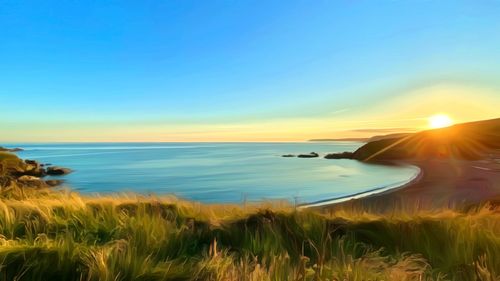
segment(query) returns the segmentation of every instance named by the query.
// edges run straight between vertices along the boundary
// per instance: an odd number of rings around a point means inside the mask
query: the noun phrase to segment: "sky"
[[[0,1],[0,142],[145,141],[301,141],[314,138],[360,137],[426,129],[428,116],[439,113],[448,114],[456,123],[500,117],[500,1],[492,1],[176,1]]]

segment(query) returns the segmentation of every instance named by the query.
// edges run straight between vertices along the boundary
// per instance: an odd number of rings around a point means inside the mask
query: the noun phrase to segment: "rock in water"
[[[319,157],[319,154],[315,152],[311,152],[310,154],[300,154],[296,157],[303,158],[314,158]]]
[[[352,159],[354,153],[352,152],[344,152],[340,153],[334,153],[328,154],[323,157],[326,159]]]
[[[46,172],[47,175],[63,175],[71,173],[72,171],[71,169],[55,166],[50,166],[52,167],[47,167]]]

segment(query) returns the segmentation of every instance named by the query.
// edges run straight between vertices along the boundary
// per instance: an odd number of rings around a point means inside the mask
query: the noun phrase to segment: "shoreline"
[[[487,152],[481,160],[434,159],[424,160],[411,160],[392,162],[396,164],[413,165],[420,169],[419,176],[400,186],[355,198],[337,198],[341,200],[331,200],[317,204],[308,205],[309,208],[322,211],[332,211],[346,207],[354,209],[368,209],[380,212],[392,210],[395,205],[405,209],[419,208],[429,210],[443,208],[466,208],[480,203],[489,202],[493,204],[500,204],[500,150],[492,150]]]
[[[295,205],[298,209],[312,209],[322,211],[345,207],[358,208],[362,209],[367,207],[373,210],[383,212],[391,206],[397,205],[405,207],[410,206],[415,206],[419,208],[431,209],[445,207],[468,206],[482,202],[491,201],[495,204],[500,204],[500,149],[490,149],[482,154],[480,160],[461,160],[450,158],[445,159],[431,158],[424,160],[408,159],[404,160],[371,162],[367,164],[405,166],[417,169],[416,173],[407,180],[378,187],[352,194],[333,198],[328,198],[311,202],[300,203]]]
[[[418,171],[409,179],[407,181],[395,183],[365,191],[359,192],[354,194],[337,197],[335,198],[325,199],[309,203],[303,203],[298,205],[298,208],[302,209],[313,208],[332,205],[337,204],[351,200],[361,199],[370,196],[376,195],[380,195],[387,192],[391,192],[399,189],[404,188],[418,181],[423,177],[423,173],[422,169],[418,166],[409,164],[405,164],[405,166],[410,166],[416,168]]]

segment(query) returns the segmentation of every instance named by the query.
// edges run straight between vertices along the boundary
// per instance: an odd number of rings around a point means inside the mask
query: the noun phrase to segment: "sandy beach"
[[[444,159],[416,160],[398,161],[402,164],[409,164],[417,166],[422,170],[419,177],[407,184],[386,191],[361,198],[333,204],[328,204],[312,208],[324,211],[331,211],[341,208],[357,208],[361,207],[382,212],[394,209],[394,205],[404,209],[436,209],[454,207],[466,207],[488,201],[493,203],[498,202],[500,195],[500,150],[492,150],[484,154],[483,159],[475,161]]]

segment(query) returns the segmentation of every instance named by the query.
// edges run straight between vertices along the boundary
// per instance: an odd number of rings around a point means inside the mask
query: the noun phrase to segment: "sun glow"
[[[453,125],[453,120],[448,116],[444,114],[435,114],[437,115],[430,116],[428,120],[429,125],[428,126],[433,129],[437,128],[441,128],[446,127]]]

